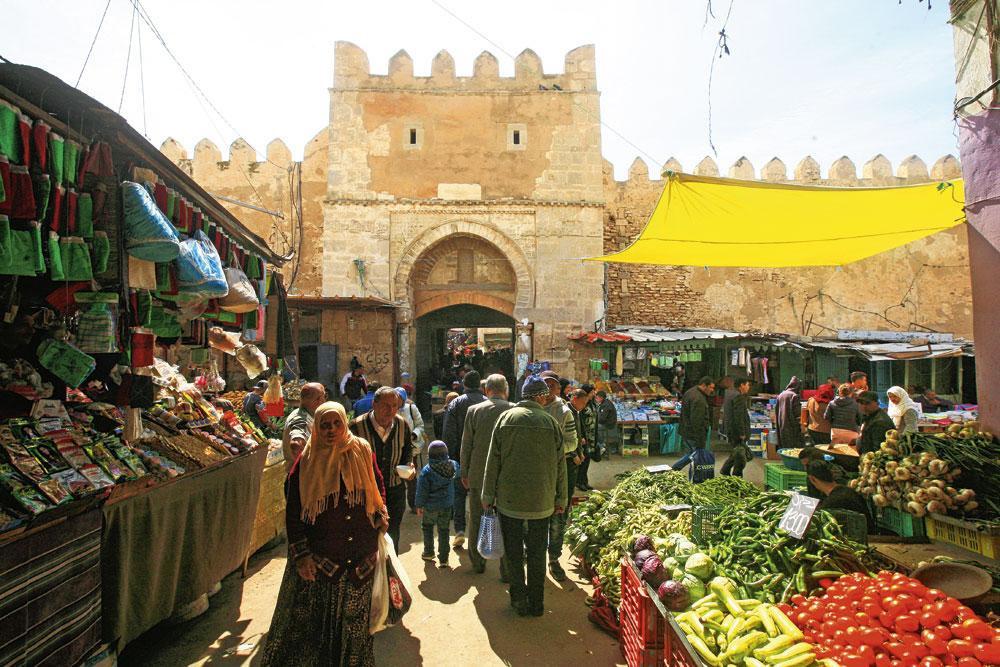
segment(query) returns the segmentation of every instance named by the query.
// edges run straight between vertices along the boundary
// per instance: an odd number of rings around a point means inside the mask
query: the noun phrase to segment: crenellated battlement
[[[474,60],[472,77],[457,77],[454,58],[444,49],[432,59],[430,76],[414,76],[413,59],[402,49],[390,58],[387,75],[372,74],[367,53],[355,44],[345,41],[335,43],[334,90],[406,90],[418,92],[471,92],[494,91],[527,92],[596,92],[596,58],[594,45],[584,45],[570,51],[565,57],[564,70],[562,74],[545,74],[540,57],[530,49],[525,49],[514,60],[515,76],[502,78],[499,73],[499,60],[491,53],[485,50]]]
[[[961,178],[961,168],[958,160],[951,154],[938,158],[929,170],[925,162],[915,154],[905,158],[894,172],[891,162],[882,154],[878,154],[863,164],[860,177],[855,163],[846,156],[840,157],[829,166],[824,177],[819,163],[812,156],[806,156],[797,163],[790,176],[784,162],[776,157],[767,162],[758,172],[748,158],[740,157],[731,165],[726,173],[721,172],[715,160],[707,156],[695,165],[690,173],[703,176],[724,176],[737,179],[818,185],[845,186],[849,187],[902,185]],[[661,179],[651,179],[647,163],[637,156],[630,167],[628,178],[623,181],[614,181],[620,186],[625,187],[647,183],[662,186],[664,180],[662,176],[668,172],[685,172],[682,163],[672,157],[665,162],[661,169]],[[613,180],[614,168],[610,162],[604,161],[605,180],[610,184]]]

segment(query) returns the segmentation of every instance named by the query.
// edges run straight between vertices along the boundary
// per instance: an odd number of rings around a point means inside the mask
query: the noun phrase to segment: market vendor
[[[839,484],[846,484],[848,479],[846,472],[842,466],[832,462],[833,457],[814,446],[806,446],[800,450],[798,457],[803,470],[808,471],[809,467],[813,462],[820,461],[826,462],[830,467],[833,474],[833,479]],[[807,495],[821,500],[823,496],[807,477]]]
[[[914,393],[910,396],[915,402],[921,405],[925,413],[933,413],[949,411],[954,409],[954,404],[949,401],[940,398],[935,391],[918,385],[914,389]]]
[[[299,407],[291,411],[286,419],[282,435],[282,447],[285,460],[288,467],[298,458],[310,437],[313,426],[313,418],[316,408],[326,401],[326,389],[321,383],[311,382],[302,386]]]
[[[888,431],[896,428],[894,422],[879,405],[876,392],[865,391],[858,396],[857,401],[863,415],[860,436],[856,442],[860,454],[877,451],[883,442]]]
[[[869,534],[874,531],[875,525],[865,500],[861,494],[847,486],[839,483],[834,478],[834,473],[830,464],[822,460],[813,460],[807,470],[809,481],[823,496],[818,506],[819,509],[830,510],[846,510],[856,512],[865,516]]]
[[[245,416],[256,426],[263,432],[268,428],[265,419],[261,413],[264,408],[263,396],[268,386],[267,380],[260,380],[254,386],[252,390],[244,398],[242,406],[242,410]]]
[[[918,414],[917,405],[902,387],[894,386],[887,390],[887,397],[889,402],[888,413],[900,434],[917,432]]]

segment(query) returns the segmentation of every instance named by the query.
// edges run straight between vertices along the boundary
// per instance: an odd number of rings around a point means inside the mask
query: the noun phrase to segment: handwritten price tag
[[[797,539],[803,538],[813,515],[817,509],[820,500],[798,493],[794,493],[786,510],[779,524],[779,528],[785,531]]]

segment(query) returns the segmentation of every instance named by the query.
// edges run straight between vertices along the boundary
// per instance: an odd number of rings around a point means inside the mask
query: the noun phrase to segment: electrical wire
[[[93,39],[87,53],[74,87],[78,87],[88,63],[97,40],[100,33],[112,0],[108,0],[103,12]]]
[[[137,36],[139,60],[139,74],[140,92],[143,121],[143,133],[148,140],[147,114],[144,81],[144,68],[143,53],[141,37],[141,25],[137,25]]]
[[[130,24],[130,29],[127,52],[124,71],[123,80],[120,99],[117,111],[120,114],[123,105],[131,57],[133,36],[135,32],[137,8],[133,2],[133,12]]]
[[[714,50],[709,73],[707,91],[707,113],[708,135],[708,142],[715,156],[718,157],[718,153],[712,137],[712,86],[715,64],[724,55],[729,55],[730,51],[728,47],[727,36],[725,31],[731,15],[734,3],[734,0],[730,0],[728,10],[719,33],[719,40]]]

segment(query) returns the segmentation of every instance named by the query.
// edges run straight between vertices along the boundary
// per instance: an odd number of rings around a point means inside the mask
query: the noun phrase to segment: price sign
[[[799,493],[794,493],[786,510],[779,524],[779,528],[785,531],[797,539],[802,539],[818,506],[819,500]]]

